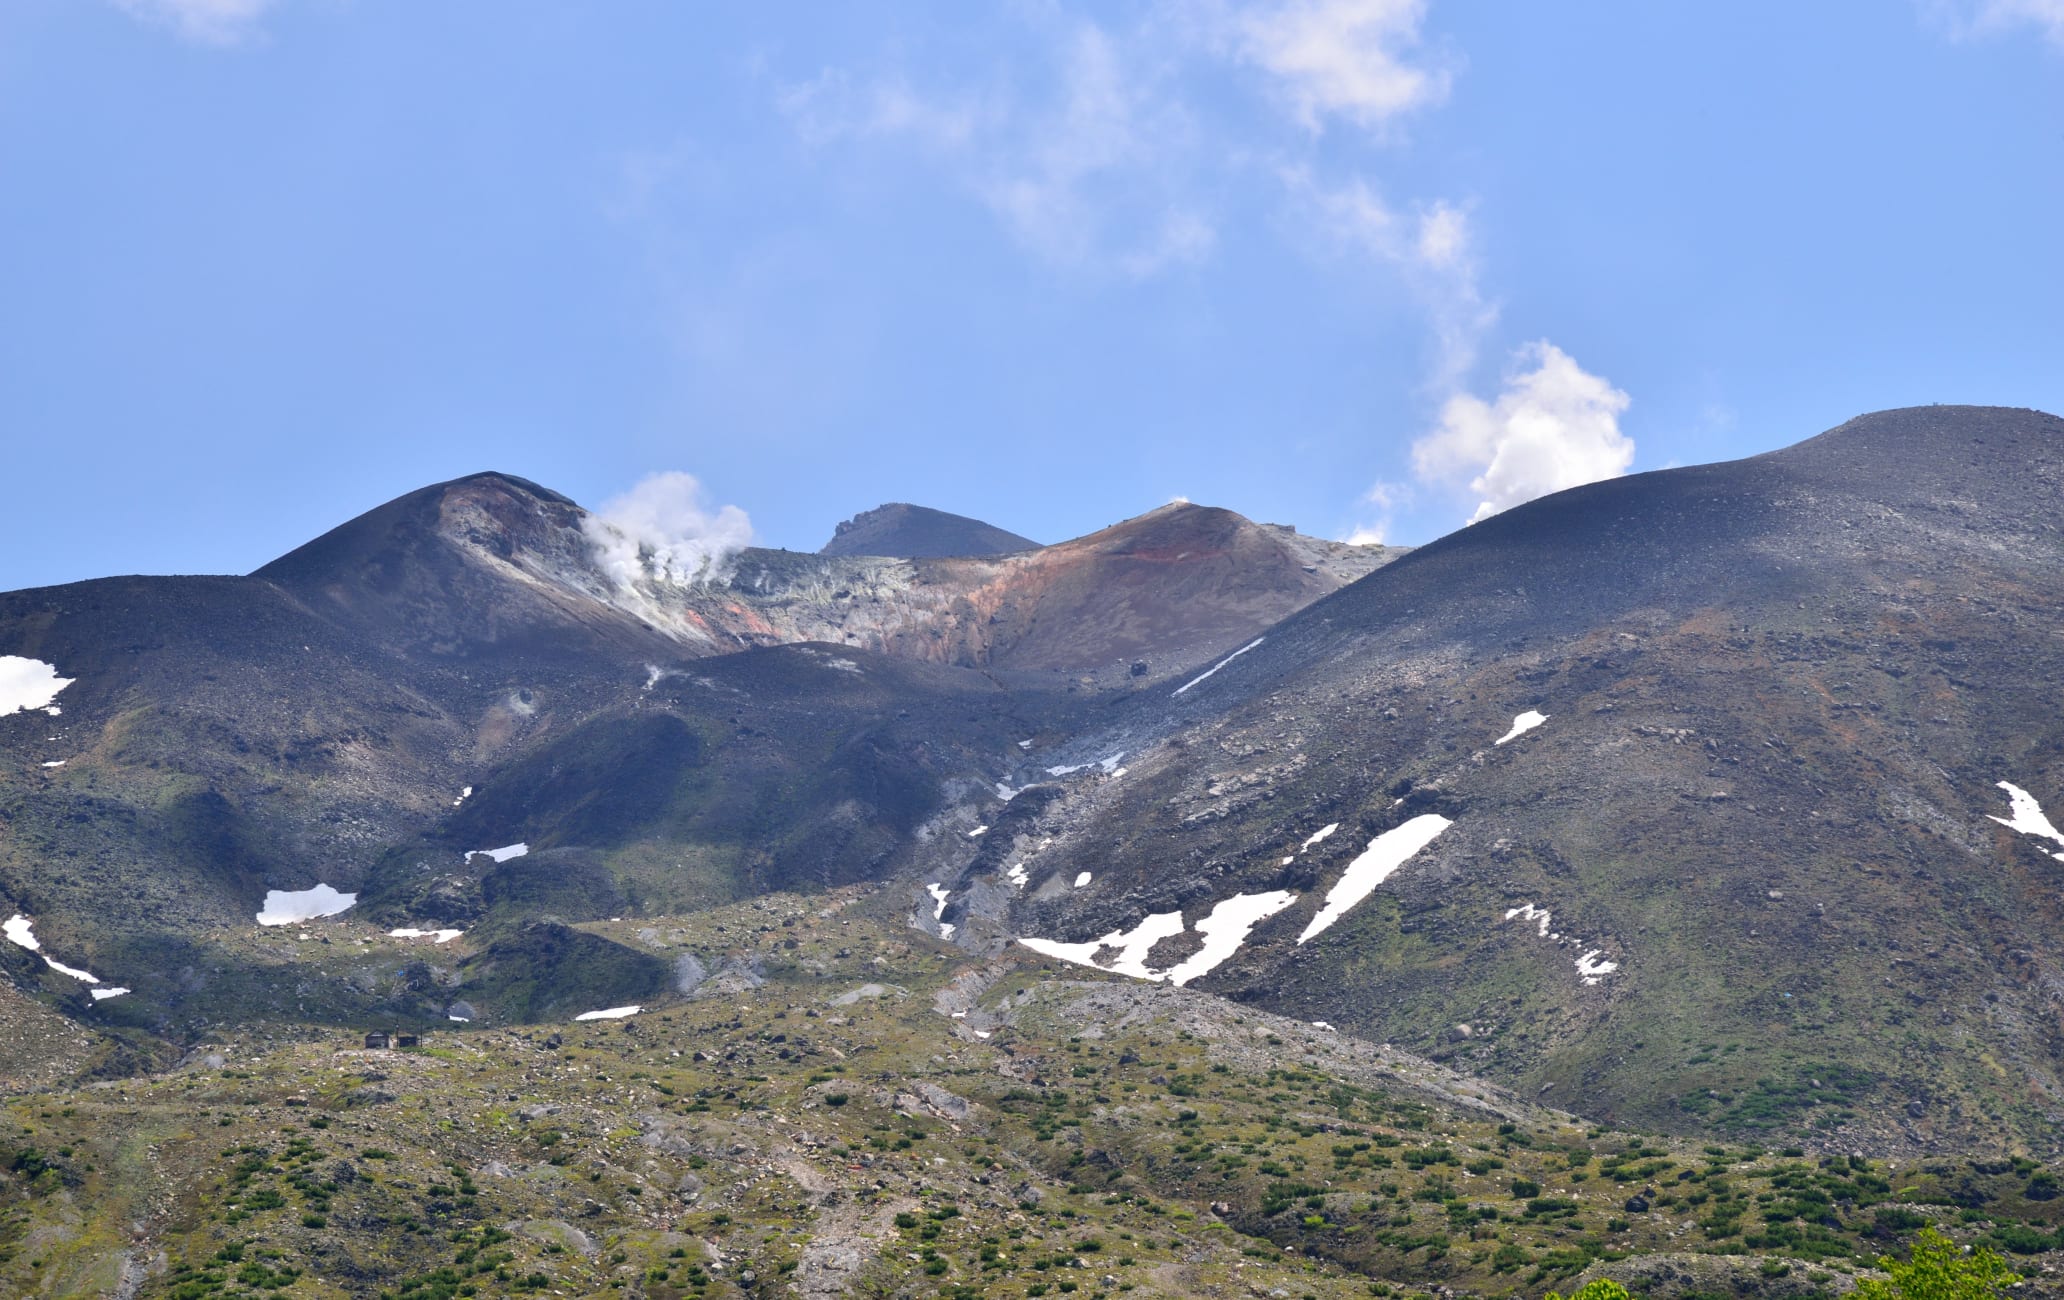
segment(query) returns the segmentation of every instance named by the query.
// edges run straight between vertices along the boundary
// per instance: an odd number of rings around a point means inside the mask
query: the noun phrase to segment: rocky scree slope
[[[1164,974],[1202,946],[1202,922],[1227,899],[1294,895],[1194,986],[1427,1052],[1601,1118],[1681,1131],[1817,1133],[1827,1143],[1888,1152],[1964,1146],[2054,1151],[2064,1107],[2064,951],[2060,945],[2064,745],[2055,692],[2064,675],[2063,421],[2028,410],[1934,407],[1869,415],[1790,449],[1738,462],[1632,476],[1537,500],[1429,545],[1297,614],[1203,680],[1148,697],[1051,766],[1092,765],[1057,779],[1028,764],[1010,782],[1057,784],[983,839],[941,916],[967,945],[1118,936],[1093,959]],[[1356,861],[1367,892],[1316,935],[1312,926]],[[1122,753],[1122,776],[1091,760]]]

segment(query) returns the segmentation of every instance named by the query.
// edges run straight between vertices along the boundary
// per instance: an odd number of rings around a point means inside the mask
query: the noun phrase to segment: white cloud
[[[1522,347],[1515,357],[1517,367],[1493,402],[1464,392],[1451,397],[1444,405],[1437,430],[1413,444],[1414,467],[1423,480],[1466,483],[1481,501],[1469,521],[1473,523],[1538,496],[1625,473],[1634,459],[1634,442],[1619,431],[1618,418],[1631,399],[1604,379],[1584,371],[1569,355],[1545,340]]]
[[[993,117],[994,109],[977,98],[939,99],[920,93],[898,74],[859,84],[845,70],[827,69],[810,81],[781,87],[776,96],[777,106],[804,142],[823,147],[849,141],[900,137],[920,141],[948,151],[966,146]]]
[[[700,483],[691,475],[677,470],[649,475],[627,492],[582,518],[582,527],[605,574],[624,592],[646,582],[685,584],[717,575],[731,556],[753,543],[753,532],[747,513],[733,505],[711,510]]]
[[[274,0],[113,0],[119,8],[143,20],[168,26],[187,39],[206,44],[234,45],[254,34],[259,20],[274,4]]]
[[[1435,354],[1426,385],[1436,392],[1451,392],[1476,363],[1482,340],[1497,320],[1498,308],[1483,295],[1468,209],[1443,201],[1408,215],[1395,210],[1363,179],[1330,189],[1316,183],[1306,171],[1291,171],[1284,179],[1315,222],[1338,245],[1396,269],[1427,313],[1434,336]]]
[[[801,139],[814,147],[899,140],[920,144],[948,161],[961,189],[989,209],[1018,243],[1051,264],[1144,278],[1207,259],[1216,247],[1216,224],[1191,181],[1198,154],[1186,107],[1165,83],[1166,68],[1137,41],[1127,42],[1093,21],[1055,20],[1048,42],[1050,79],[1043,85],[999,82],[973,91],[922,91],[898,74],[860,80],[839,69],[777,91],[776,104]]]
[[[1379,545],[1385,542],[1391,530],[1394,511],[1412,500],[1413,492],[1408,484],[1380,480],[1364,494],[1359,504],[1371,510],[1341,540],[1353,545]]]
[[[1412,63],[1406,55],[1419,44],[1425,0],[1281,0],[1245,9],[1236,20],[1241,55],[1273,76],[1298,120],[1309,130],[1321,130],[1329,117],[1339,116],[1365,128],[1381,127],[1399,115],[1446,98],[1449,74]]]
[[[2024,26],[2035,26],[2053,43],[2064,49],[2064,0],[1928,0],[1927,8],[1947,25],[1953,36],[1967,38]]]

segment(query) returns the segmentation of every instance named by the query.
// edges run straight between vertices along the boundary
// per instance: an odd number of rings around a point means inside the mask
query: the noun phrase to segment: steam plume
[[[600,568],[618,588],[629,592],[642,583],[685,585],[721,577],[729,558],[753,542],[752,526],[746,512],[735,506],[710,507],[700,483],[686,472],[668,471],[647,476],[629,491],[609,501],[581,521]]]

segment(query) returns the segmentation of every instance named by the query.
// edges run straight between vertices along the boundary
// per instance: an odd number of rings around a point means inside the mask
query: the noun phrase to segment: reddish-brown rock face
[[[822,641],[944,664],[1032,672],[1127,676],[1142,662],[1149,681],[1183,671],[1396,557],[1402,550],[1323,541],[1214,508],[1175,503],[1070,542],[1011,553],[962,557],[810,555],[753,548],[738,552],[697,581],[683,583],[654,572],[626,586],[595,563],[586,513],[568,499],[508,475],[483,474],[422,490],[363,515],[258,571],[323,613],[378,627],[390,642],[446,648],[595,636],[661,658],[694,657],[771,644]]]

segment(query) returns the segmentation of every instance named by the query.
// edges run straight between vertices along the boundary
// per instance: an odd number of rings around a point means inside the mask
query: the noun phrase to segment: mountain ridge
[[[1597,483],[1526,504],[1400,558],[1178,503],[1027,554],[909,560],[742,551],[720,583],[652,576],[606,595],[575,506],[494,474],[410,494],[252,579],[126,580],[0,595],[0,652],[62,658],[63,717],[0,717],[0,904],[29,912],[52,950],[135,991],[98,1004],[34,961],[13,973],[73,1016],[162,1046],[237,1011],[335,1024],[377,1014],[427,1024],[462,1002],[487,1026],[587,997],[582,967],[617,969],[640,998],[654,968],[568,934],[618,915],[689,915],[773,891],[884,882],[909,896],[908,922],[976,961],[1023,949],[1019,939],[1139,976],[1184,969],[1194,988],[1425,1053],[1514,1089],[1654,1131],[1788,1137],[1886,1152],[2047,1149],[2064,1105],[2064,1045],[2045,990],[2064,986],[2053,862],[1998,783],[2064,808],[2064,761],[2051,684],[2064,678],[2064,547],[2055,518],[2064,422],[2030,411],[1928,407],[1862,417],[1781,453]],[[398,928],[464,928],[428,983],[398,970],[358,985],[282,979],[280,942],[247,919],[268,889],[354,889],[361,915]],[[1416,824],[1419,847],[1389,862],[1384,838]]]
[[[973,518],[903,502],[890,502],[858,514],[836,525],[833,537],[817,552],[824,555],[926,558],[991,555],[1038,549],[1040,543]]]

